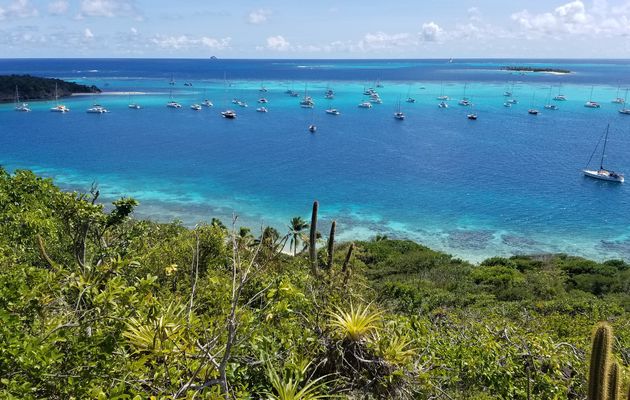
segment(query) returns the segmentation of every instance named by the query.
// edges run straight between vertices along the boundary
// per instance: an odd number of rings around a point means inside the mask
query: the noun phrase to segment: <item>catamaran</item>
[[[56,106],[50,109],[50,111],[54,112],[63,113],[69,112],[71,110],[63,104],[59,104],[58,99],[58,87],[56,82],[55,84],[55,96]]]
[[[589,99],[584,105],[585,107],[590,108],[599,108],[601,107],[600,104],[592,100],[592,96],[594,87],[592,86],[590,95]]]
[[[28,107],[28,103],[20,103],[18,87],[16,84],[15,106],[15,111],[24,112],[29,112],[32,110]]]
[[[102,114],[110,112],[107,109],[101,105],[98,104],[94,104],[94,105],[86,110],[87,113],[94,114]]]
[[[459,105],[464,106],[471,106],[472,104],[466,96],[467,83],[465,83],[463,96],[461,100],[458,103]]]
[[[604,143],[601,156],[600,162],[600,166],[598,170],[592,170],[588,169],[588,165],[592,159],[599,145],[600,140],[597,144],[587,164],[586,168],[582,170],[585,176],[596,179],[615,182],[622,183],[624,182],[624,175],[604,168],[603,163],[605,156],[609,131],[609,124],[608,124],[605,132],[604,139]]]
[[[624,100],[624,107],[621,107],[623,108],[619,110],[619,114],[630,115],[630,109],[625,106],[626,103],[627,105],[627,101],[628,89],[626,89],[626,92]]]
[[[544,106],[544,109],[549,110],[556,110],[560,109],[556,105],[551,103],[551,93],[553,88],[554,87],[550,86],[546,102]]]
[[[619,104],[625,104],[625,98],[621,98],[619,95],[620,87],[618,87],[616,97],[613,101],[612,99],[612,103]]]

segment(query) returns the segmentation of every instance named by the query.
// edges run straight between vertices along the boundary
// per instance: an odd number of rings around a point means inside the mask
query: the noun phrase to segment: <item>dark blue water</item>
[[[109,198],[130,194],[141,200],[140,215],[162,220],[180,219],[190,224],[213,217],[228,219],[236,212],[242,223],[255,228],[268,223],[284,231],[289,218],[298,215],[308,216],[311,200],[319,199],[324,221],[337,219],[344,239],[366,238],[378,233],[411,238],[475,261],[490,255],[558,251],[575,253],[595,258],[630,258],[630,228],[626,221],[630,204],[627,186],[590,180],[580,173],[608,123],[612,124],[606,165],[620,171],[630,172],[630,116],[620,115],[611,100],[624,95],[629,76],[628,61],[575,61],[453,60],[338,61],[218,60],[0,60],[0,73],[22,73],[69,78],[103,88],[110,94],[63,99],[72,111],[64,116],[48,112],[53,103],[33,103],[33,113],[13,113],[12,105],[0,106],[0,163],[9,168],[31,168],[68,187],[86,189],[96,180]],[[497,70],[504,65],[552,66],[576,71],[570,75],[520,74]],[[451,101],[449,110],[438,109],[436,97],[442,93],[459,100],[466,84],[466,95],[472,98],[479,117],[474,123],[465,117],[470,110]],[[364,88],[379,80],[384,84],[379,91],[384,103],[369,110],[358,109]],[[283,93],[289,88],[312,95],[317,103],[313,111],[299,108],[298,100]],[[218,114],[236,97],[248,102],[249,108],[237,108],[238,118],[230,122]],[[548,97],[562,91],[568,98],[557,112],[542,110]],[[503,92],[510,86],[521,102],[510,109],[503,107]],[[194,113],[187,105],[210,98],[216,107]],[[96,101],[112,111],[104,115],[86,114],[85,110]],[[255,113],[256,100],[263,95],[269,100],[267,114]],[[403,123],[391,118],[399,98],[407,118]],[[180,110],[166,109],[165,104],[171,95],[185,106]],[[582,106],[589,97],[602,103],[602,109],[587,109]],[[337,92],[334,102],[325,101],[323,93],[328,86]],[[332,117],[322,111],[333,105],[343,113]],[[144,105],[142,110],[127,109],[130,100]],[[530,106],[542,109],[537,117],[526,114]],[[305,129],[311,122],[319,126],[314,136]],[[409,95],[418,99],[414,105],[403,102]],[[262,95],[258,90],[262,84],[270,90]],[[144,94],[113,94],[131,91]],[[175,86],[167,84],[173,75]]]

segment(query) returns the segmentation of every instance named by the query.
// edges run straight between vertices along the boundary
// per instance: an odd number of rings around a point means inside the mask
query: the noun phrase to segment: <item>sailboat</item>
[[[129,101],[128,108],[131,109],[141,109],[141,107],[138,103],[132,102],[132,97],[130,92],[129,97]]]
[[[551,98],[551,93],[553,88],[554,87],[550,86],[546,102],[544,106],[545,109],[548,110],[556,110],[560,109],[554,104],[553,104],[550,102]]]
[[[340,113],[336,108],[332,107],[332,101],[333,100],[329,101],[329,106],[325,111],[326,114],[338,116]]]
[[[625,104],[625,98],[621,98],[619,95],[620,87],[618,86],[616,98],[612,101],[612,103],[619,104]]]
[[[619,110],[619,114],[630,115],[630,109],[625,106],[626,103],[627,105],[627,101],[628,89],[626,89],[626,91],[624,99],[624,107],[621,107],[623,108]]]
[[[411,89],[411,85],[409,85],[408,89],[407,98],[406,102],[409,103],[415,103],[416,101],[416,99],[410,96]]]
[[[528,114],[533,115],[538,115],[539,113],[539,111],[534,107],[535,93],[535,91],[532,95],[532,99],[530,104],[530,108],[528,110]]]
[[[506,97],[512,97],[513,93],[513,84],[511,89],[508,83],[508,86],[504,92],[503,96]]]
[[[237,115],[235,111],[229,108],[221,112],[222,117],[228,119],[235,119]],[[228,82],[226,78],[226,74],[224,73],[225,93],[224,98],[225,96],[225,101],[227,104],[227,92]]]
[[[592,100],[592,96],[594,87],[592,85],[591,92],[589,98],[589,99],[584,105],[585,107],[590,108],[600,108],[600,104]]]
[[[449,97],[450,96],[444,95],[443,84],[443,82],[441,82],[441,87],[440,96],[437,97],[437,100],[443,101],[447,101],[450,100]]]
[[[166,106],[169,108],[173,108],[177,109],[182,108],[181,104],[173,100],[172,91],[171,89],[169,96],[169,102],[167,102]]]
[[[464,93],[462,98],[458,103],[459,105],[464,106],[471,106],[471,102],[469,100],[466,96],[467,83],[465,83],[464,89]]]
[[[394,118],[401,121],[405,119],[405,115],[404,114],[401,110],[400,100],[399,98],[397,105],[397,110],[394,114]]]
[[[588,169],[588,165],[592,159],[596,152],[600,141],[601,143],[601,137],[598,142],[587,164],[586,168],[582,170],[585,176],[590,177],[596,179],[615,182],[622,183],[624,182],[624,175],[604,168],[603,163],[605,156],[609,131],[610,124],[608,124],[605,132],[604,139],[604,143],[601,156],[600,162],[600,166],[598,170],[592,170]]]
[[[314,110],[311,110],[311,123],[308,128],[308,131],[312,133],[315,133],[317,130],[317,126],[315,125],[314,118]]]
[[[553,100],[556,101],[566,101],[567,99],[565,95],[561,93],[562,85],[560,85],[559,88],[559,93],[555,96],[554,96]]]
[[[15,106],[15,111],[25,112],[29,112],[32,110],[28,107],[28,103],[20,103],[18,87],[16,84]]]
[[[174,78],[173,74],[171,74],[171,78],[169,82],[169,85],[174,86],[175,84]]]
[[[312,109],[313,108],[315,104],[311,96],[308,96],[307,88],[307,84],[305,84],[304,96],[300,103],[299,103],[302,108],[308,108]]]
[[[62,104],[59,104],[58,99],[58,87],[56,82],[55,84],[55,96],[56,106],[50,109],[50,111],[54,112],[63,113],[69,112],[71,110]]]
[[[470,120],[477,120],[477,115],[476,113],[472,111],[473,104],[471,102],[470,104],[471,108],[471,112],[467,114],[467,118]]]

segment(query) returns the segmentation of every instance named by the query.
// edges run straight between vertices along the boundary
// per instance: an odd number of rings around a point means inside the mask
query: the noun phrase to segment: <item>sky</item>
[[[350,0],[283,1],[279,0],[185,1],[141,0],[0,0],[0,58],[52,57],[206,58],[212,56],[223,58],[543,58],[630,58],[630,0],[398,0],[394,1]]]

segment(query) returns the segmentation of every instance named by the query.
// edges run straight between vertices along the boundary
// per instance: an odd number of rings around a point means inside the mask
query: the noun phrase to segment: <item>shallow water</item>
[[[161,220],[179,219],[190,225],[216,216],[228,221],[235,212],[241,223],[249,226],[274,225],[283,233],[291,216],[309,216],[311,201],[320,200],[324,233],[330,220],[337,219],[342,239],[366,239],[378,233],[414,239],[472,261],[499,254],[566,252],[597,258],[630,258],[629,196],[627,186],[585,179],[580,172],[609,122],[611,129],[606,165],[618,171],[630,171],[630,116],[620,115],[611,100],[628,85],[627,61],[586,61],[552,65],[577,71],[572,75],[515,74],[495,69],[509,62],[500,60],[446,61],[330,61],[78,60],[1,60],[0,73],[19,72],[67,78],[98,86],[110,92],[139,91],[145,95],[76,96],[62,101],[73,110],[65,116],[48,112],[52,102],[32,103],[33,113],[14,113],[11,105],[0,105],[0,163],[8,169],[29,168],[54,179],[61,186],[86,190],[95,180],[108,200],[125,194],[140,199],[139,215]],[[369,110],[358,109],[364,88],[379,80],[385,85],[379,91],[384,103]],[[313,111],[300,108],[297,100],[283,93],[288,88],[314,96],[317,105]],[[551,90],[551,96],[561,91],[570,99],[557,111],[542,110]],[[465,118],[470,109],[456,105],[465,87],[480,118],[472,122]],[[519,104],[505,109],[503,92],[512,85]],[[112,111],[104,115],[86,114],[85,110],[96,101]],[[208,97],[216,107],[196,112],[187,107]],[[224,120],[218,113],[229,105],[239,113],[237,120]],[[269,100],[267,114],[255,113],[256,100],[263,95]],[[438,109],[436,98],[441,92],[453,98],[448,109]],[[399,98],[407,118],[401,122],[391,118]],[[603,108],[594,110],[583,107],[591,92]],[[167,109],[165,105],[171,95],[185,106],[179,110]],[[327,102],[322,95],[328,86],[336,91],[335,101]],[[229,104],[232,97],[246,100],[250,107],[242,108]],[[324,108],[336,106],[343,115],[325,115]],[[142,110],[127,109],[129,100],[143,104]],[[528,107],[540,108],[540,116],[527,115]],[[319,127],[314,136],[305,129],[313,122]],[[404,102],[408,95],[417,98],[415,105]],[[177,82],[173,88],[168,83],[172,74]],[[263,85],[270,90],[265,94],[257,90]]]

